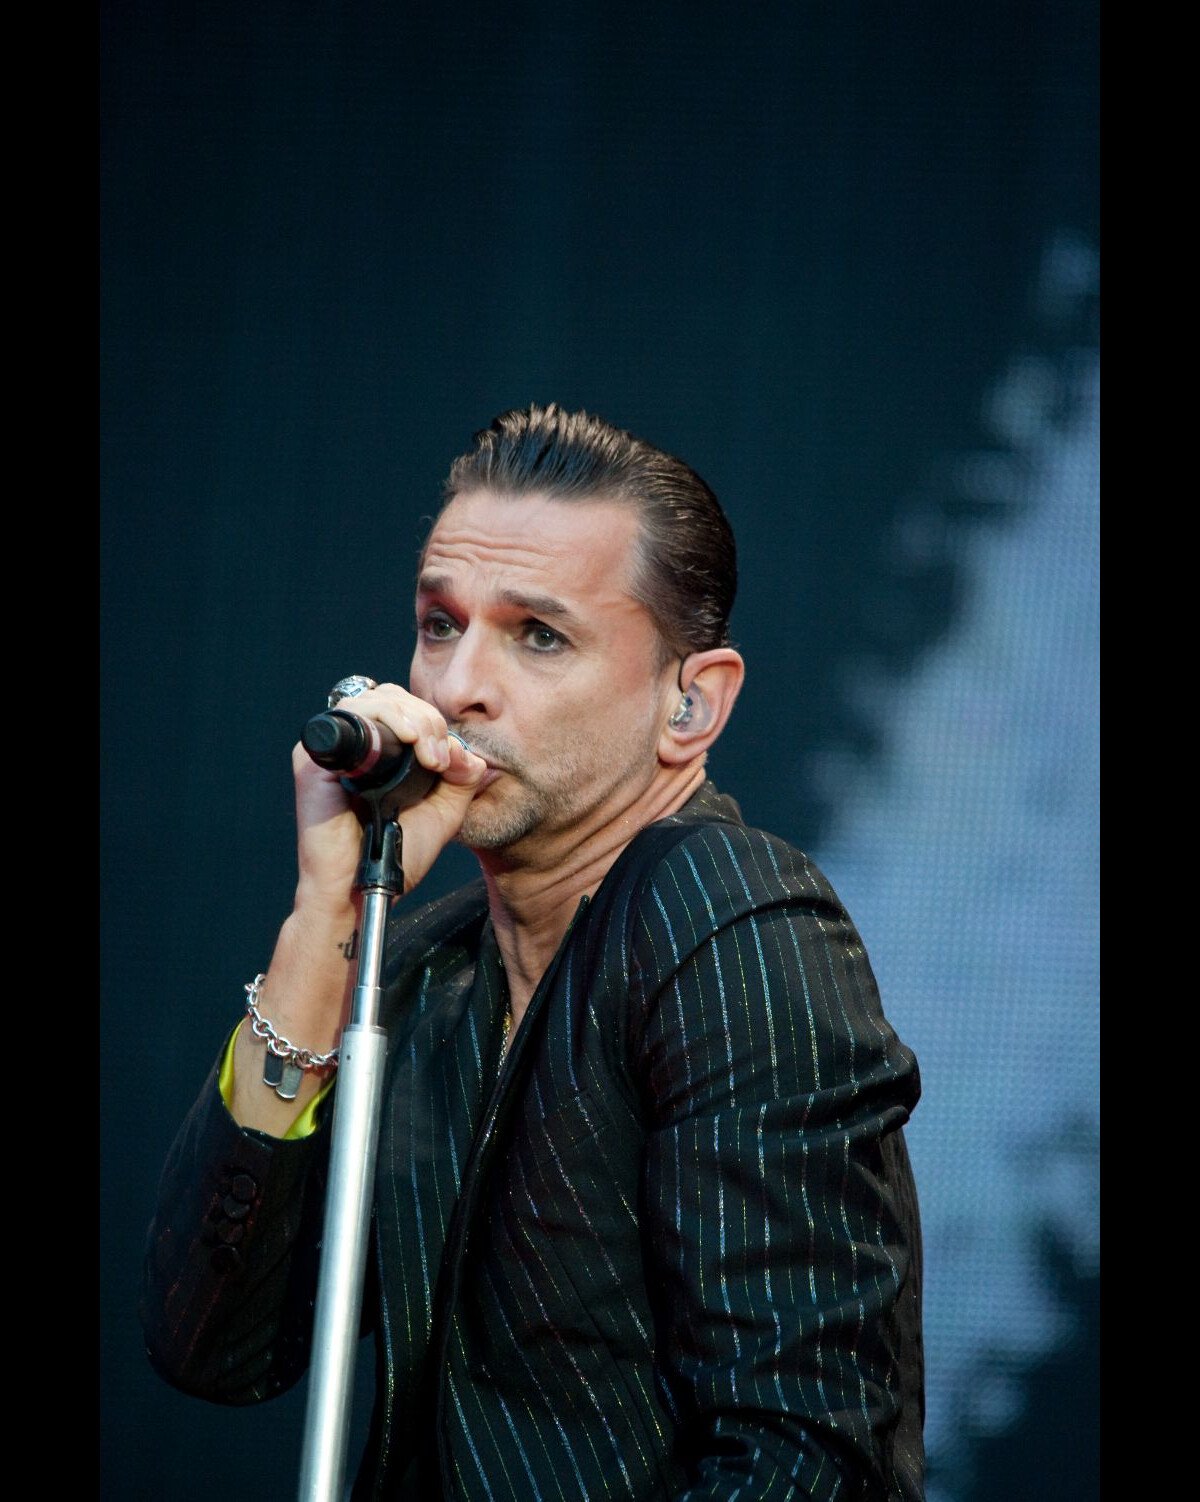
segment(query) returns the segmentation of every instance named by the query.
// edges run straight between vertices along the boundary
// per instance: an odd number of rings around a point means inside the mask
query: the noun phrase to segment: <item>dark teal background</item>
[[[837,809],[822,768],[832,758],[886,764],[889,739],[846,689],[856,671],[899,684],[959,620],[970,590],[953,539],[1014,524],[1014,506],[963,481],[954,455],[1012,457],[980,423],[985,394],[1015,350],[1058,361],[1097,338],[1091,300],[1037,301],[1038,271],[1055,236],[1098,242],[1097,14],[1081,1],[869,4],[518,4],[106,3],[101,16],[102,932],[102,1479],[105,1498],[244,1499],[292,1495],[302,1392],[257,1412],[225,1412],[172,1393],[147,1368],[134,1315],[138,1266],[158,1169],[178,1122],[241,1008],[241,984],[266,963],[294,881],[289,747],[333,680],[351,670],[404,680],[411,644],[411,584],[417,548],[450,461],[496,411],[538,400],[586,407],[688,459],[720,495],[740,540],[742,581],[733,632],[748,661],[748,685],[712,766],[750,820],[817,849]],[[1055,1387],[1055,1426],[1086,1437],[1069,1480],[1024,1482],[1022,1498],[1087,1496],[1095,1421],[1086,1384]],[[154,713],[153,756],[128,734],[130,704]],[[452,851],[428,891],[470,875],[470,858]],[[899,548],[915,518],[927,544]]]

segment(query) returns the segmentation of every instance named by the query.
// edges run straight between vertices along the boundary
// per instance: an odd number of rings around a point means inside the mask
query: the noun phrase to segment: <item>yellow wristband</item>
[[[318,1128],[317,1110],[332,1087],[335,1076],[331,1075],[288,1128],[282,1140],[299,1140],[309,1136]],[[225,1049],[220,1068],[218,1082],[221,1095],[227,1109],[231,1109],[234,1084],[234,1056],[236,1040],[242,1021],[233,1030]]]

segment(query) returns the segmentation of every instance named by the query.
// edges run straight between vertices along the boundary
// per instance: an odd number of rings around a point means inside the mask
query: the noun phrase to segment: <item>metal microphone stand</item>
[[[352,1398],[354,1357],[358,1339],[388,1034],[378,1023],[382,991],[380,984],[386,923],[392,900],[403,893],[402,835],[393,815],[420,799],[436,779],[409,757],[384,786],[370,789],[343,779],[343,784],[362,799],[369,813],[354,890],[364,892],[358,967],[350,1020],[341,1036],[321,1259],[315,1310],[310,1375],[298,1497],[304,1502],[341,1502]]]

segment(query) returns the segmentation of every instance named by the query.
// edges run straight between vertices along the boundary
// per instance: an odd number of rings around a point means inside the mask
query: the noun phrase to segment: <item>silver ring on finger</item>
[[[368,676],[355,674],[339,679],[328,692],[327,705],[329,709],[335,708],[343,699],[352,698],[377,687],[377,682]]]

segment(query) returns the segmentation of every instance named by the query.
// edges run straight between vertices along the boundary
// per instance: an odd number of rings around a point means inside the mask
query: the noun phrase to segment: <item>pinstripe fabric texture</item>
[[[389,1058],[375,1200],[375,1259],[365,1303],[380,1353],[376,1412],[355,1498],[752,1502],[795,1497],[913,1502],[923,1496],[920,1233],[902,1128],[920,1093],[916,1061],[885,1020],[861,940],[828,883],[798,850],[744,825],[710,783],[680,813],[641,832],[578,914],[498,1069],[506,986],[481,884],[396,919],[389,934]],[[209,1083],[172,1153],[150,1242],[145,1316],[152,1359],[170,1381],[219,1401],[254,1402],[295,1381],[305,1365],[325,1136],[285,1145],[233,1126]],[[232,1173],[251,1164],[259,1186],[235,1273],[210,1270],[196,1228]]]

